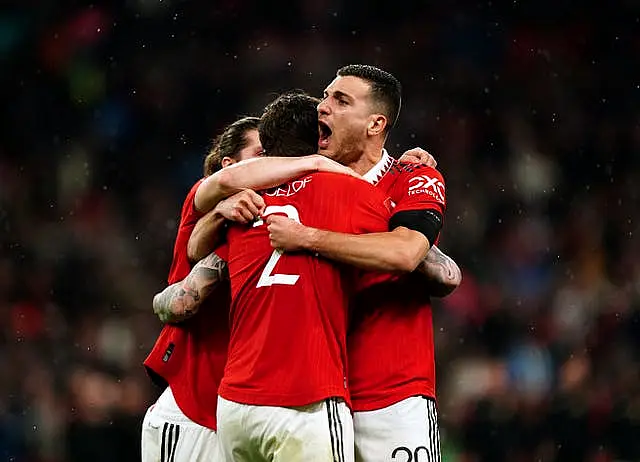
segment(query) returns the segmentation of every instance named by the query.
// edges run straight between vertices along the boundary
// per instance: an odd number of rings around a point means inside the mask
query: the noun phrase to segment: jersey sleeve
[[[392,197],[395,203],[395,207],[389,223],[390,231],[401,226],[423,233],[432,245],[437,242],[442,225],[446,204],[444,179],[438,170],[425,166],[410,166],[405,168],[399,179],[394,186],[392,192]]]
[[[396,205],[393,212],[394,216],[398,212],[414,210],[433,210],[443,214],[446,208],[445,183],[443,177],[440,172],[433,168],[425,166],[404,171],[401,177],[396,183],[393,194],[393,199]]]
[[[189,274],[191,267],[187,254],[187,247],[189,239],[197,221],[203,214],[197,211],[194,204],[195,194],[199,186],[203,180],[201,179],[191,188],[184,201],[182,208],[180,221],[174,245],[173,257],[168,277],[168,283],[171,284],[183,279]]]

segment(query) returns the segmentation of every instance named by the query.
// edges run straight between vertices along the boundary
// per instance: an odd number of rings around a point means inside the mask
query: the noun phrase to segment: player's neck
[[[360,157],[356,160],[348,165],[350,168],[360,175],[364,175],[369,171],[381,160],[383,155],[382,146],[376,146],[364,151]]]

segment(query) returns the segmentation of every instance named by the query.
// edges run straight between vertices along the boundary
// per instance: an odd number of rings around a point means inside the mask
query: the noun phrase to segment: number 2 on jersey
[[[299,278],[299,275],[281,274],[278,273],[272,274],[279,260],[283,253],[281,250],[275,249],[272,254],[260,276],[259,280],[256,287],[266,287],[274,285],[295,285]],[[289,218],[301,224],[298,211],[293,205],[285,205],[283,206],[267,206],[262,216],[278,213],[284,214]],[[259,226],[264,224],[261,219],[253,224],[254,227]]]

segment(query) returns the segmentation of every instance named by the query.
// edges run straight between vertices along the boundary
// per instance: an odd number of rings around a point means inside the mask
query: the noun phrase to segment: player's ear
[[[228,156],[224,156],[221,162],[222,169],[223,168],[225,168],[237,162],[236,160]]]
[[[382,114],[372,114],[370,117],[369,123],[367,127],[367,134],[370,136],[376,136],[384,133],[387,123],[387,118]]]

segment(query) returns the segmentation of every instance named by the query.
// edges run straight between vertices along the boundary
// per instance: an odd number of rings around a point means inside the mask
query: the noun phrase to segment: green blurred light
[[[72,66],[69,71],[69,90],[71,99],[78,104],[87,104],[91,105],[102,99],[105,93],[105,77],[104,72],[96,67],[86,63],[77,63]]]

